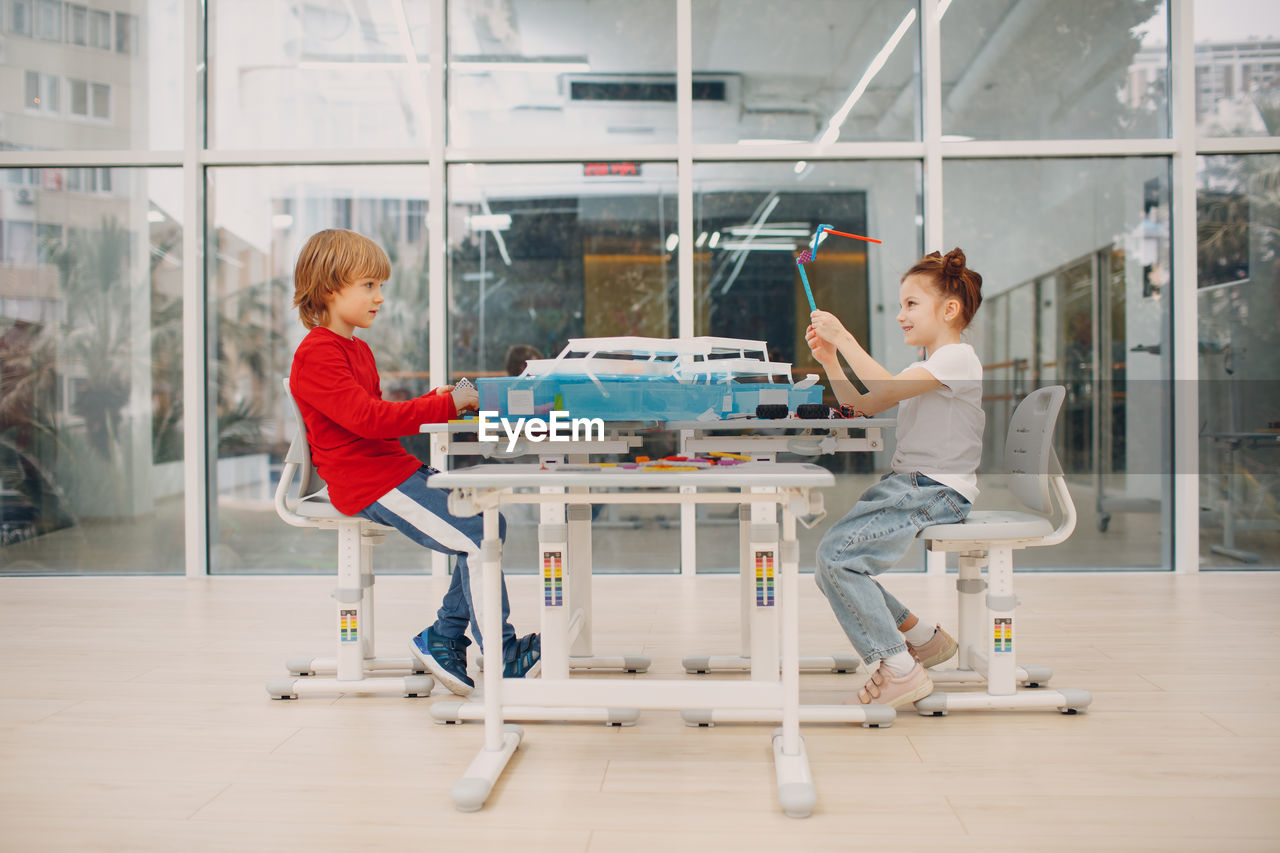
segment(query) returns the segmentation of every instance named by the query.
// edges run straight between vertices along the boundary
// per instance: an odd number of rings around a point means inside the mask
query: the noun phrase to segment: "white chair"
[[[946,692],[938,690],[915,704],[920,715],[944,715],[950,710],[981,708],[1006,709],[1055,708],[1069,715],[1086,708],[1093,698],[1087,691],[1067,688],[1017,691],[1019,681],[1031,688],[1045,684],[1053,673],[1046,667],[1018,666],[1014,610],[1018,602],[1013,590],[1013,552],[1018,549],[1059,544],[1070,536],[1076,525],[1076,512],[1051,441],[1065,391],[1064,386],[1051,386],[1033,391],[1017,406],[1010,424],[1004,453],[1011,491],[1035,513],[975,510],[961,523],[933,525],[919,532],[931,552],[959,551],[957,668],[929,671],[936,684],[986,684],[986,692]],[[1056,528],[1044,514],[1052,514],[1051,487],[1062,516]],[[986,581],[981,575],[984,565],[987,569]]]
[[[337,530],[338,538],[338,584],[331,595],[336,601],[337,656],[333,658],[292,658],[285,663],[292,676],[270,680],[266,690],[273,698],[288,699],[304,694],[364,693],[427,696],[434,686],[434,679],[422,672],[421,664],[411,658],[377,658],[374,653],[374,614],[372,556],[373,546],[385,540],[385,532],[394,529],[357,516],[346,516],[333,507],[328,498],[328,488],[312,467],[305,425],[285,379],[283,383],[286,398],[296,418],[297,431],[288,451],[275,494],[275,505],[278,515],[291,526]],[[298,481],[298,499],[290,500],[288,493],[296,474]],[[398,671],[411,673],[397,677],[366,678]],[[332,677],[307,677],[322,673]]]

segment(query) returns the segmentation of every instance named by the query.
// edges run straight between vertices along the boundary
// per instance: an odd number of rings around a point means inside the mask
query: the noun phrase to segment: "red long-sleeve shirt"
[[[321,326],[309,332],[296,350],[290,375],[290,389],[306,425],[313,463],[319,476],[328,483],[331,503],[343,514],[356,514],[409,477],[422,463],[401,447],[398,437],[418,433],[421,423],[447,421],[457,415],[451,394],[431,393],[405,402],[383,401],[375,359],[367,344],[356,338],[349,339]]]

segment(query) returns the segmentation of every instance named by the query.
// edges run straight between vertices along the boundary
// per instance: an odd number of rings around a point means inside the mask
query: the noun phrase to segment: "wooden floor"
[[[482,743],[480,725],[440,726],[430,722],[430,699],[349,697],[270,701],[262,686],[290,655],[331,653],[331,579],[314,577],[216,578],[203,581],[150,577],[0,579],[0,849],[7,851],[501,850],[506,851],[732,851],[1243,850],[1280,850],[1280,573],[1020,575],[1019,659],[1054,667],[1053,685],[1092,690],[1095,703],[1087,714],[971,712],[930,719],[903,711],[891,729],[812,725],[803,730],[820,799],[810,819],[788,820],[777,807],[768,725],[686,728],[675,713],[648,712],[629,729],[589,724],[525,724],[525,739],[484,810],[468,815],[453,810],[448,792]],[[596,577],[597,651],[645,653],[654,657],[653,677],[684,677],[679,658],[689,652],[733,653],[738,645],[735,577]],[[435,611],[443,580],[392,576],[379,581],[378,638],[383,650],[398,654]],[[802,591],[803,654],[849,648],[808,575]],[[952,580],[892,574],[886,584],[921,612],[952,620]],[[804,675],[806,700],[838,701],[852,694],[861,676]],[[535,629],[534,577],[510,579],[517,629]]]

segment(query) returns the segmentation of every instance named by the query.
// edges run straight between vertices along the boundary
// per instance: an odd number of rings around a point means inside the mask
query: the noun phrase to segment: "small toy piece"
[[[789,413],[788,407],[784,404],[759,404],[756,408],[756,412],[757,418],[764,419],[782,419],[787,417]]]
[[[475,387],[471,381],[465,377],[458,380],[454,385],[454,389],[469,389]]]
[[[797,417],[801,419],[829,419],[830,411],[829,407],[823,404],[799,404],[796,409]]]
[[[817,307],[803,265],[815,261],[818,253],[818,246],[824,233],[830,233],[878,244],[882,243],[881,240],[837,230],[828,224],[819,224],[809,247],[802,251],[796,260],[806,295],[812,311],[816,311]]]

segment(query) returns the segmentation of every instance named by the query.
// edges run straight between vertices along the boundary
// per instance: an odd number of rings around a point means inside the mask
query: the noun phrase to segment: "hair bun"
[[[943,274],[948,277],[957,278],[964,272],[966,263],[966,258],[964,253],[958,246],[945,255],[943,259]]]

